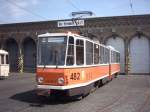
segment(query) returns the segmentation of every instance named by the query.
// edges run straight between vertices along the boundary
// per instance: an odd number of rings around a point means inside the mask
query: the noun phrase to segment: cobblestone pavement
[[[17,74],[13,73],[9,78],[4,80],[0,80],[0,112],[150,112],[150,76],[148,75],[127,75],[129,76],[121,75],[119,76],[110,82],[106,84],[89,95],[83,99],[81,100],[64,100],[48,99],[44,99],[40,100],[36,97],[35,92],[36,83],[35,82],[35,74]]]

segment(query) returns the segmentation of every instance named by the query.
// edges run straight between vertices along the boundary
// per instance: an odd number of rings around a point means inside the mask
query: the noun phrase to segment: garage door
[[[23,49],[24,61],[24,71],[27,72],[35,72],[36,62],[36,44],[33,39],[29,38],[26,38],[24,41],[23,45]]]
[[[142,36],[141,38],[135,37],[131,40],[130,45],[130,54],[131,60],[130,58],[131,63],[130,61],[131,65],[131,69],[130,73],[150,73],[150,44],[149,40],[145,37]]]
[[[125,53],[124,40],[121,38],[117,37],[115,38],[109,38],[106,43],[106,45],[108,45],[112,46],[120,52],[120,57],[121,55],[120,59],[121,67],[121,73],[124,73],[125,72],[124,68],[125,62],[125,58],[124,51]]]

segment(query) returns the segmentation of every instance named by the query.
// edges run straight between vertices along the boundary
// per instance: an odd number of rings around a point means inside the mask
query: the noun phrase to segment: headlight
[[[64,79],[65,78],[62,77],[58,78],[58,84],[59,84],[63,85],[64,83]]]
[[[38,83],[43,83],[44,79],[43,77],[38,77]]]

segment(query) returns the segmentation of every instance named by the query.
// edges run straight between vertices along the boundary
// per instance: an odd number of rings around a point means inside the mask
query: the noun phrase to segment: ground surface
[[[79,100],[64,101],[48,99],[42,100],[38,100],[35,94],[35,89],[36,85],[35,80],[35,75],[33,74],[12,74],[9,78],[4,80],[0,80],[0,112],[150,112],[150,76],[146,75],[128,75],[130,76],[121,75],[117,78],[98,89],[85,98],[79,101]]]

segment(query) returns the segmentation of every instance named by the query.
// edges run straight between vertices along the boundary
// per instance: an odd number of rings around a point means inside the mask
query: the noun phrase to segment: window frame
[[[76,39],[72,36],[68,36],[67,47],[66,59],[65,64],[67,66],[74,66],[75,64],[75,57],[76,59],[75,54],[75,45],[76,41],[75,43]],[[68,63],[67,65],[67,61],[69,54],[68,56],[69,48],[70,46],[68,45],[72,45],[73,47],[73,56],[72,54],[73,58],[73,64],[69,65]],[[73,38],[73,43],[70,44],[69,41],[70,38]],[[70,56],[71,56],[71,55],[70,54]]]
[[[94,64],[94,47],[93,49],[94,43],[88,40],[86,40],[86,51],[85,49],[86,54],[85,52],[86,58],[86,66],[89,66]],[[87,47],[87,43],[91,44],[93,46],[90,46],[92,51],[91,52],[88,52],[88,55],[90,53],[92,55],[91,62],[92,63],[87,64]]]
[[[100,59],[99,58],[100,57],[100,52],[99,51],[100,51],[99,49],[100,49],[100,46],[97,44],[96,43],[93,44],[93,48],[94,50],[93,51],[94,51],[93,57],[94,56],[94,61],[93,61],[94,65],[96,65],[100,63]],[[98,46],[97,50],[98,51],[97,54],[95,53],[96,52],[96,49],[95,48]],[[95,58],[97,58],[97,60]],[[97,62],[95,62],[96,60]],[[96,55],[98,55],[96,56]]]
[[[84,39],[80,39],[80,38],[75,39],[75,45],[76,47],[75,47],[75,50],[76,52],[75,53],[76,53],[76,57],[75,57],[76,59],[75,58],[76,66],[82,66],[85,65],[85,52],[84,51],[86,50],[84,49],[85,47]],[[78,53],[77,53],[77,47],[82,48],[82,51],[81,51],[83,54],[81,56],[79,56],[80,58],[78,58],[78,56],[77,56]],[[81,63],[80,64],[78,64],[78,59],[79,59],[79,62],[81,61]],[[79,40],[79,45],[77,45],[78,44],[77,41]],[[83,42],[81,43],[81,41]],[[82,45],[82,44],[84,44]],[[81,57],[82,56],[82,58]],[[80,60],[80,59],[82,59]],[[78,59],[77,58],[78,58]],[[81,61],[82,60],[82,61]]]
[[[5,54],[1,54],[1,65],[4,65],[5,63]]]

